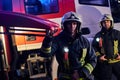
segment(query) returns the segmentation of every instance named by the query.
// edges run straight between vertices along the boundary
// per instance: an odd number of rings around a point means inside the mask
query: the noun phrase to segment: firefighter
[[[96,64],[97,58],[95,54],[94,50],[90,45],[89,41],[84,37],[81,34],[81,19],[75,12],[72,11],[65,13],[62,18],[61,24],[63,29],[59,35],[53,37],[53,32],[54,34],[55,30],[49,30],[43,42],[41,49],[41,53],[42,53],[46,56],[51,56],[55,55],[58,63],[58,69],[57,74],[58,80],[94,80],[94,78],[92,74],[92,72]]]
[[[97,57],[97,61],[98,59],[96,67],[93,72],[93,73],[95,76],[97,80],[111,80],[112,78],[112,74],[114,74],[117,78],[117,80],[120,80],[120,69],[119,71],[120,65],[120,32],[117,30],[113,29],[114,24],[112,16],[109,14],[104,14],[100,22],[101,29],[102,30],[98,32],[95,36],[93,40],[92,44],[95,50]]]

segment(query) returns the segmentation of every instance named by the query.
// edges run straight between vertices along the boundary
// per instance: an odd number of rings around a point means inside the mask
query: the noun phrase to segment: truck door
[[[86,36],[89,38],[94,37],[94,36],[96,33],[97,32],[100,30],[99,23],[100,17],[101,19],[102,14],[106,14],[104,13],[108,14],[107,13],[111,14],[111,11],[109,6],[109,2],[108,1],[110,0],[75,0],[75,8],[77,13],[81,15],[83,23],[82,21],[82,27],[88,27],[90,29],[91,33],[88,35]]]

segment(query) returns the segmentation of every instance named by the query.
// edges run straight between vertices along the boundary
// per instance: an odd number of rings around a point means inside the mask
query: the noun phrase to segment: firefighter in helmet
[[[54,37],[50,34],[53,34],[54,30],[53,32],[52,30],[48,32],[43,42],[41,49],[41,53],[44,53],[44,55],[49,56],[55,55],[58,63],[58,69],[57,74],[58,80],[94,80],[93,75],[91,74],[96,64],[97,58],[93,49],[90,45],[89,41],[84,37],[81,34],[81,18],[74,12],[70,11],[70,12],[65,13],[62,18],[62,23],[61,21],[62,29],[63,29],[60,34]]]
[[[112,78],[112,74],[114,74],[117,78],[117,80],[120,80],[120,73],[119,69],[120,65],[120,32],[117,30],[113,29],[114,24],[112,16],[109,14],[104,14],[100,22],[101,31],[98,32],[95,36],[93,40],[92,44],[95,50],[97,57],[97,61],[98,59],[96,67],[93,72],[95,76],[97,79],[98,80],[111,80]]]

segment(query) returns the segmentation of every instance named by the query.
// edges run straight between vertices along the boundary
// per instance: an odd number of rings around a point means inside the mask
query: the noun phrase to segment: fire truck
[[[56,26],[60,28],[61,22],[61,18],[63,15],[65,13],[69,11],[73,11],[79,14],[82,18],[82,28],[87,27],[89,28],[91,32],[89,35],[85,35],[90,41],[94,36],[100,29],[99,24],[99,20],[102,16],[104,14],[111,14],[113,17],[115,24],[115,28],[119,30],[120,30],[119,24],[120,20],[120,1],[118,0],[0,0],[0,36],[3,48],[1,46],[1,60],[2,62],[0,63],[4,69],[3,68],[3,72],[5,72],[5,76],[6,78],[2,80],[10,80],[9,73],[12,69],[13,72],[15,68],[13,67],[19,67],[17,71],[19,74],[20,72],[19,68],[20,69],[22,70],[24,68],[26,61],[28,66],[29,63],[30,65],[29,61],[35,61],[31,59],[33,59],[37,60],[38,59],[44,59],[37,55],[32,55],[34,54],[38,54],[43,40],[44,38],[46,29],[50,29],[50,27]],[[30,66],[28,70],[29,77],[37,77],[35,76],[31,76],[34,74],[38,74],[38,72],[34,73],[31,72],[33,72],[31,68],[30,70]],[[57,34],[56,32],[56,36],[59,32],[59,30]],[[16,63],[16,59],[18,60]],[[18,58],[19,56],[19,60]]]
[[[46,30],[54,29],[57,30],[59,29],[59,25],[58,24],[45,19],[40,18],[33,16],[20,13],[4,11],[0,11],[0,17],[1,17],[0,21],[1,39],[1,47],[0,60],[1,58],[0,65],[0,76],[2,80],[14,80],[29,79],[36,78],[36,76],[43,77],[47,78],[46,77],[47,73],[46,66],[47,61],[50,61],[46,58],[44,58],[38,55],[41,53],[39,53],[40,45],[39,43],[41,43],[46,33]],[[17,38],[15,37],[20,37],[18,41],[22,43],[23,38],[21,37],[24,36],[25,41],[28,42],[28,43],[25,43],[23,47],[27,46],[26,45],[27,44],[31,42],[34,43],[38,43],[39,48],[36,48],[35,45],[29,44],[26,48],[26,49],[19,50],[19,47],[16,41]],[[33,46],[34,46],[32,49],[30,48]],[[40,74],[40,75],[37,74],[41,73]],[[34,29],[33,27],[34,25]],[[28,47],[28,50],[27,48]]]
[[[119,23],[120,25],[120,8],[119,10],[120,5],[120,1],[118,0],[96,0],[98,1],[92,0],[12,0],[12,1],[8,3],[10,4],[11,2],[12,7],[12,11],[14,12],[18,12],[23,13],[35,15],[35,16],[43,18],[48,19],[57,23],[60,25],[61,25],[61,18],[63,15],[65,13],[69,11],[73,11],[80,15],[82,18],[82,27],[88,27],[90,29],[91,33],[88,35],[85,36],[90,39],[93,38],[96,33],[100,30],[99,23],[100,20],[103,14],[111,14],[113,18],[115,23],[114,25],[115,27],[113,28],[120,30]]]

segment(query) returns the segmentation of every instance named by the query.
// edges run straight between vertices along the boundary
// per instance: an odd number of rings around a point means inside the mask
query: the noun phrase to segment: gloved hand
[[[51,46],[52,44],[53,36],[56,31],[57,33],[57,29],[53,28],[50,30],[46,30],[46,35],[43,41],[42,47],[43,46],[45,48],[47,48]]]
[[[57,31],[58,30],[54,28],[50,30],[46,30],[46,36],[50,37],[54,37],[53,36]]]

